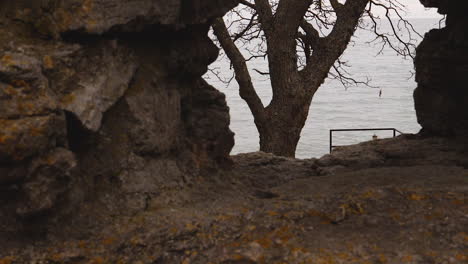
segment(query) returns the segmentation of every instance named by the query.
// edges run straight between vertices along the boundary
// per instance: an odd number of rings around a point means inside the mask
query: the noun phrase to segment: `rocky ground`
[[[0,264],[25,263],[201,263],[315,263],[319,264],[342,263],[468,263],[468,155],[465,148],[456,143],[437,138],[422,139],[416,136],[402,136],[396,139],[384,139],[336,149],[333,154],[317,159],[300,160],[277,157],[263,153],[253,153],[234,156],[233,168],[218,174],[198,178],[181,189],[170,190],[146,201],[145,209],[132,215],[110,215],[94,201],[84,205],[78,217],[66,220],[69,224],[57,228],[38,222],[27,224],[30,228],[1,239]]]

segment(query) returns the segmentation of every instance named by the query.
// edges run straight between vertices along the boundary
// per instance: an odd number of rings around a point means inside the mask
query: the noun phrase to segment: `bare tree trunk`
[[[267,122],[261,125],[257,124],[258,129],[260,138],[260,151],[274,154],[280,156],[295,157],[295,153],[300,137],[301,130],[303,126],[299,122],[295,121],[279,122],[275,122],[276,120],[271,122]],[[288,117],[281,112],[282,117],[281,119]]]
[[[296,148],[300,137],[298,134],[292,135],[287,127],[270,127],[274,124],[269,123],[271,124],[267,124],[268,128],[261,132],[260,133],[260,151],[271,153],[278,156],[295,157]],[[285,126],[285,123],[280,125]]]
[[[259,132],[260,142],[260,150],[266,152],[281,156],[295,157],[295,152],[300,138],[301,132],[307,119],[310,105],[313,95],[311,92],[305,93],[298,92],[293,96],[274,98],[270,104],[265,110],[264,117],[263,119],[255,119],[257,128]],[[297,83],[294,87],[302,87],[303,84]],[[294,89],[297,91],[305,91],[300,89]]]

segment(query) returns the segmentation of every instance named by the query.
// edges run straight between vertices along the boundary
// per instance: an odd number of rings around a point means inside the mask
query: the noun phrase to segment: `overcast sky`
[[[408,8],[408,12],[407,17],[414,17],[412,18],[418,17],[425,18],[429,18],[442,17],[436,12],[436,8],[431,8],[429,9],[424,7],[419,1],[420,0],[401,0],[401,3],[405,4]]]

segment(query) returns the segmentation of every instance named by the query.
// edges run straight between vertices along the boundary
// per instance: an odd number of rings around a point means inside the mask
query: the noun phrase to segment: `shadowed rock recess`
[[[303,264],[387,264],[468,263],[468,148],[456,138],[403,135],[397,138],[377,140],[339,148],[319,159],[292,159],[259,152],[229,156],[233,143],[233,134],[229,129],[229,115],[224,96],[200,78],[219,52],[207,36],[210,20],[225,13],[237,3],[229,0],[17,0],[0,2],[0,264],[115,264],[210,264]],[[425,5],[438,7],[449,14],[447,28],[430,32],[419,49],[416,65],[419,86],[414,94],[419,121],[428,134],[461,135],[466,127],[466,109],[462,81],[467,77],[463,46],[466,27],[461,16],[451,16],[454,2],[430,0]]]
[[[200,78],[218,55],[218,49],[207,36],[210,19],[221,16],[236,5],[236,1],[201,0],[193,1],[158,1],[148,0],[126,1],[104,0],[23,0],[19,1],[0,1],[0,163],[1,214],[0,225],[8,225],[18,219],[27,220],[67,210],[71,212],[84,202],[105,196],[104,206],[110,206],[113,211],[130,214],[145,207],[145,201],[166,189],[179,188],[203,172],[229,165],[229,153],[233,145],[233,134],[229,129],[229,115],[224,96]],[[9,228],[1,228],[1,234]]]
[[[446,15],[446,26],[440,29],[434,29],[427,33],[423,41],[418,48],[415,62],[416,72],[416,79],[418,86],[414,93],[415,106],[418,120],[426,133],[431,135],[454,136],[467,139],[468,133],[468,48],[468,17],[464,12],[468,6],[466,1],[432,0],[420,0],[427,7],[437,7],[440,14]]]

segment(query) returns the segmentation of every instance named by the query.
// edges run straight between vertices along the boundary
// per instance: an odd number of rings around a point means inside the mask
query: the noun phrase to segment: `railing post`
[[[329,133],[329,153],[333,152],[332,151],[332,134],[333,130],[330,130]]]
[[[397,137],[396,136],[396,129],[393,129],[393,138]]]

